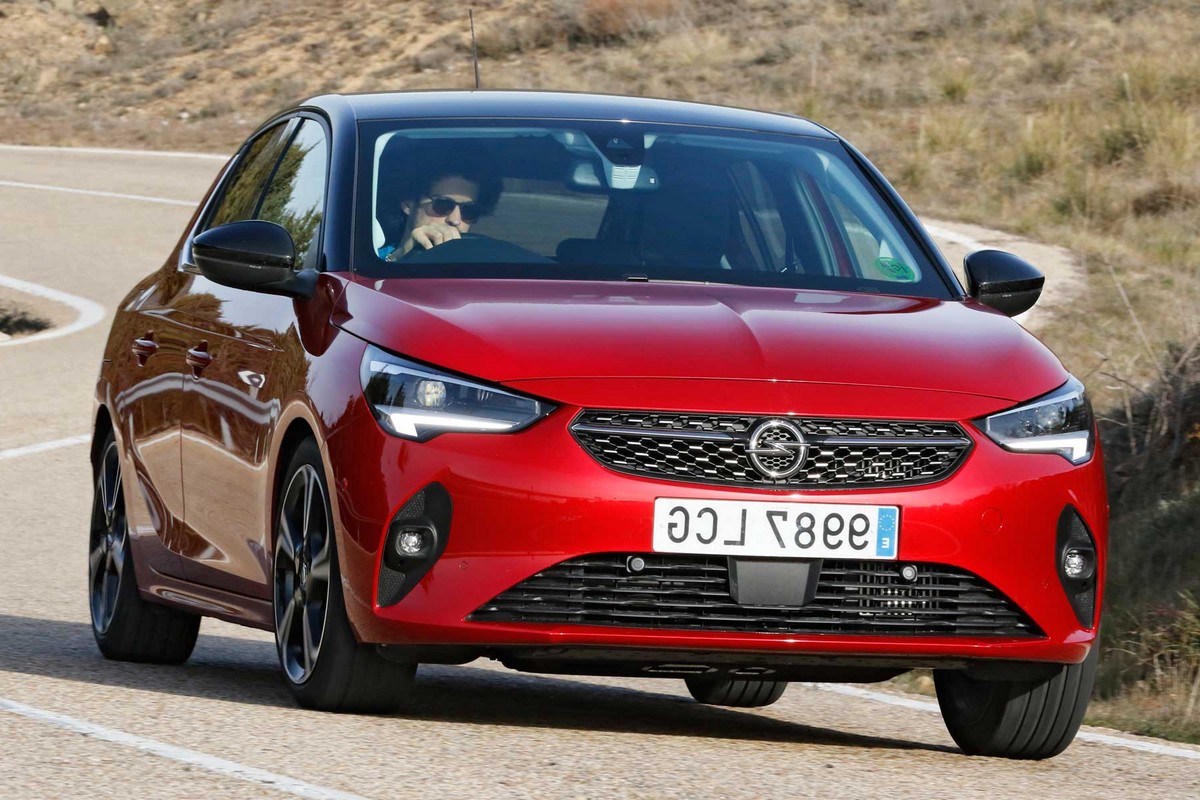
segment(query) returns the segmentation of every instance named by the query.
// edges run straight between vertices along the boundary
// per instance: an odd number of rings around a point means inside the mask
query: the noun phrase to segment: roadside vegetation
[[[49,322],[31,313],[25,309],[13,303],[0,299],[0,339],[37,332],[43,330],[49,326]]]
[[[875,161],[921,214],[977,223],[1071,248],[1083,262],[1087,282],[1079,297],[1041,328],[1041,335],[1089,387],[1102,420],[1112,492],[1112,554],[1105,635],[1107,653],[1093,719],[1137,731],[1200,740],[1200,389],[1200,24],[1194,0],[964,0],[954,3],[912,0],[474,0],[484,86],[604,91],[707,101],[802,114],[843,132]],[[466,7],[435,2],[329,4],[306,0],[241,3],[202,0],[53,3],[0,1],[0,115],[6,141],[231,150],[268,112],[312,92],[472,86]]]

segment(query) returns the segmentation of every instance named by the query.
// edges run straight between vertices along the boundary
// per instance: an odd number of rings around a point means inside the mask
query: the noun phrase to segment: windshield
[[[945,299],[952,296],[946,281],[838,141],[659,124],[570,121],[527,125],[517,121],[474,124],[459,120],[443,126],[397,121],[363,123],[360,127],[360,177],[355,242],[355,270],[371,277],[461,277],[688,281],[884,293]]]

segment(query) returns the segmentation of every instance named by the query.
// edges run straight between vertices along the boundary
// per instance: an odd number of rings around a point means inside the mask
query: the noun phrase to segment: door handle
[[[213,362],[213,357],[208,350],[208,341],[201,341],[198,345],[187,351],[185,359],[186,363],[192,368],[194,377],[199,377],[202,371]]]
[[[158,346],[153,339],[154,335],[153,331],[149,331],[143,338],[135,339],[132,345],[132,351],[138,361],[139,366],[145,366],[147,360],[158,351]]]

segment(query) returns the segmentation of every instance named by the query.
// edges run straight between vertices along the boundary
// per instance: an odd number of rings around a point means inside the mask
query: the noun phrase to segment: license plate
[[[851,558],[867,560],[893,560],[897,559],[899,511],[897,507],[784,502],[755,502],[657,498],[654,509],[653,548],[655,552],[789,558]]]

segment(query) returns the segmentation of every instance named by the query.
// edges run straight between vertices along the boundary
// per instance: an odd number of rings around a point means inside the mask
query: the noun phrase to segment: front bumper
[[[920,487],[786,492],[669,482],[616,473],[595,462],[572,437],[567,427],[579,409],[565,406],[525,431],[511,435],[444,434],[420,445],[384,434],[361,398],[327,442],[334,480],[343,575],[352,623],[361,641],[401,645],[466,645],[485,651],[515,648],[628,648],[787,654],[800,657],[899,659],[911,667],[934,666],[955,659],[994,659],[1072,663],[1082,662],[1096,636],[1096,625],[1081,626],[1059,581],[1055,530],[1064,506],[1074,506],[1095,539],[1101,587],[1107,548],[1107,505],[1100,454],[1077,468],[1058,456],[1008,453],[965,424],[975,444],[963,465],[949,479]],[[564,624],[469,621],[469,615],[509,588],[557,563],[591,553],[651,553],[653,500],[665,497],[739,500],[785,500],[901,506],[900,561],[948,565],[967,570],[998,589],[1034,622],[1043,635],[1033,637],[804,634],[685,630]],[[448,491],[454,511],[443,554],[418,583],[398,604],[380,606],[376,592],[385,536],[392,518],[416,492],[436,482]]]

